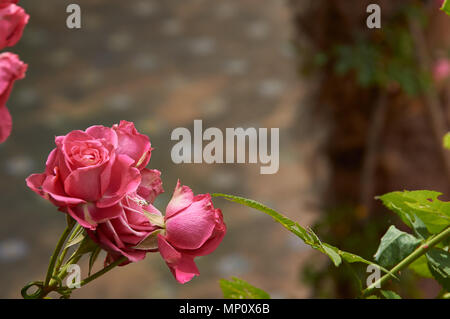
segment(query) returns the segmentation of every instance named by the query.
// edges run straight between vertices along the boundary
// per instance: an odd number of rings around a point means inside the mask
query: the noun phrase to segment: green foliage
[[[401,297],[399,295],[392,291],[388,290],[381,290],[380,293],[385,297],[383,298],[390,299],[401,299]]]
[[[446,298],[450,289],[450,203],[438,199],[441,193],[433,191],[422,190],[420,191],[402,191],[392,192],[378,197],[386,207],[395,212],[408,227],[414,231],[415,235],[404,232],[391,225],[381,240],[374,257],[380,268],[387,274],[362,291],[361,296],[367,298],[379,298],[374,292],[378,285],[382,285],[391,277],[397,278],[395,274],[406,268],[413,270],[417,275],[428,278],[434,278],[443,288],[440,298]],[[349,264],[356,263],[375,264],[357,255],[343,251],[331,245],[321,241],[311,228],[306,229],[296,222],[268,207],[256,201],[237,196],[222,194],[212,194],[216,197],[222,197],[226,199],[258,210],[270,216],[276,221],[303,240],[306,244],[328,256],[337,268],[343,262],[351,271],[352,276],[356,278],[360,290],[363,284]],[[270,298],[267,293],[237,278],[233,278],[233,281],[221,280],[220,285],[226,298],[242,299],[247,298]],[[379,294],[387,299],[402,299],[397,293],[389,290],[380,290]],[[444,146],[450,145],[448,133],[444,139]],[[383,267],[392,268],[389,272]]]
[[[428,262],[429,269],[434,278],[440,283],[442,287],[448,291],[450,291],[450,253],[442,249],[438,248],[432,248],[426,255]]]
[[[433,191],[421,190],[423,191],[414,191],[392,192],[378,197],[386,207],[398,214],[402,221],[417,233],[421,232],[423,237],[423,227],[421,230],[420,226],[424,225],[430,234],[436,234],[447,228],[450,224],[450,202],[445,202],[438,199],[441,193]]]
[[[261,289],[255,287],[243,280],[232,276],[232,280],[226,280],[224,279],[220,280],[220,285],[225,299],[270,299],[270,295]]]
[[[82,242],[86,236],[87,235],[83,227],[82,227],[78,225],[73,232],[73,233],[67,241],[64,248],[66,249],[70,247],[74,246]]]
[[[423,255],[411,264],[409,267],[412,270],[418,275],[422,277],[429,278],[433,278],[433,276],[430,271],[428,266],[428,262],[426,257],[427,256]]]
[[[323,243],[311,229],[305,229],[296,222],[293,221],[285,216],[266,206],[256,201],[233,195],[219,194],[211,194],[216,197],[222,197],[230,201],[238,203],[255,209],[267,214],[280,224],[303,240],[304,243],[325,254],[330,258],[336,267],[340,265],[343,259],[351,264],[356,262],[368,264],[375,264],[372,262],[368,261],[361,257],[354,254],[343,251],[327,243]],[[386,269],[380,266],[383,271],[388,272]]]
[[[397,85],[409,95],[415,95],[419,94],[428,88],[431,81],[431,76],[428,72],[424,72],[419,69],[416,59],[416,53],[415,44],[408,28],[407,18],[414,13],[414,19],[419,20],[423,20],[423,12],[414,6],[407,6],[395,20],[383,27],[383,32],[371,32],[367,34],[359,33],[354,36],[353,43],[337,44],[332,53],[334,64],[334,69],[337,74],[342,75],[352,72],[355,74],[357,83],[362,87],[379,87],[384,89],[393,85]]]
[[[450,15],[450,0],[445,0],[441,8],[441,10],[445,12],[446,14]]]
[[[420,239],[418,239],[412,235],[401,231],[392,225],[389,228],[385,235],[382,237],[381,242],[377,251],[374,257],[377,262],[381,265],[387,268],[390,268],[394,266],[411,253],[420,243]]]

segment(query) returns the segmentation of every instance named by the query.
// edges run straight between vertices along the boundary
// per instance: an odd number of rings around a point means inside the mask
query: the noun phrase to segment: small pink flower
[[[165,233],[158,234],[158,242],[159,252],[166,262],[177,281],[181,283],[185,283],[191,280],[195,275],[199,275],[199,271],[194,261],[195,256],[203,256],[212,253],[218,246],[222,240],[226,232],[226,226],[220,209],[215,209],[211,200],[211,196],[207,194],[194,196],[192,190],[186,186],[181,186],[178,180],[173,196],[166,209],[165,222]]]
[[[434,79],[438,82],[440,82],[446,79],[450,76],[450,60],[448,59],[442,58],[437,61],[434,66],[433,71],[433,75]]]
[[[23,31],[29,19],[29,15],[25,12],[23,8],[13,3],[3,1],[0,5],[0,50],[6,47],[10,47],[15,45],[20,39],[22,37]]]
[[[9,136],[11,132],[12,126],[12,120],[9,112],[6,106],[6,103],[8,99],[12,89],[15,81],[24,78],[27,67],[27,65],[22,62],[17,55],[8,52],[0,54],[0,143],[3,143]]]
[[[47,159],[45,172],[41,174],[33,174],[27,178],[27,185],[39,195],[48,200],[75,219],[84,227],[94,230],[98,224],[123,215],[123,209],[121,202],[127,195],[135,193],[151,203],[157,195],[163,191],[159,171],[144,168],[143,163],[147,164],[150,158],[151,146],[148,137],[137,133],[132,122],[121,121],[119,125],[115,125],[111,128],[100,126],[92,126],[84,131],[77,130],[55,138],[56,147],[50,154]]]

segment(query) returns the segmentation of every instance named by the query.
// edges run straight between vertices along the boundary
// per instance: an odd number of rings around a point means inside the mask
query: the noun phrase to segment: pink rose
[[[24,78],[27,67],[27,65],[22,62],[17,55],[10,53],[2,53],[0,56],[0,143],[2,143],[7,139],[11,132],[12,122],[10,114],[6,106],[6,103],[8,99],[14,83],[16,80]]]
[[[22,35],[24,29],[29,19],[29,15],[25,13],[24,9],[19,6],[15,4],[0,4],[0,50],[6,47],[14,46],[20,39]]]
[[[186,186],[181,186],[178,180],[173,196],[166,209],[165,222],[165,233],[158,234],[158,242],[159,252],[166,262],[177,281],[181,283],[185,283],[191,280],[195,275],[199,275],[199,271],[194,261],[195,256],[203,256],[212,253],[218,246],[222,240],[226,232],[226,226],[220,209],[214,208],[209,194],[200,195],[194,196],[192,190]]]
[[[450,59],[446,59],[442,58],[444,59],[439,59],[435,64],[433,70],[433,76],[435,80],[435,81],[440,82],[444,80],[450,76]]]
[[[105,260],[105,264],[109,264],[122,256],[128,257],[128,261],[121,265],[124,265],[130,262],[136,262],[144,259],[147,252],[157,250],[156,236],[150,243],[147,239],[153,233],[161,228],[163,220],[162,214],[149,203],[147,203],[136,194],[133,196],[126,196],[119,204],[122,211],[119,216],[99,224],[95,230],[88,230],[88,235],[101,247],[106,250],[108,254]],[[161,220],[161,225],[156,225],[152,224],[147,216],[151,215],[155,218]]]
[[[17,4],[18,2],[18,0],[0,0],[0,6],[6,6],[10,4]]]
[[[148,163],[151,155],[151,145],[148,137],[137,132],[133,123],[121,121],[119,125],[115,125],[111,128],[100,126],[92,126],[85,131],[75,130],[64,136],[59,136],[55,138],[56,147],[50,154],[47,160],[45,173],[39,174],[33,174],[27,178],[27,185],[38,194],[60,208],[61,211],[66,212],[86,228],[95,229],[97,224],[123,215],[123,208],[121,202],[127,195],[136,193],[145,200],[152,201],[162,190],[159,171],[146,169],[143,165]]]

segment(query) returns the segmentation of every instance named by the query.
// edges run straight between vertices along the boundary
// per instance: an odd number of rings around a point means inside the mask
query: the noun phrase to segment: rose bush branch
[[[389,271],[394,274],[399,272],[407,267],[419,258],[424,255],[432,248],[443,241],[450,237],[450,227],[447,227],[445,230],[422,243],[418,248]],[[362,297],[367,296],[375,290],[382,287],[391,277],[387,274],[378,280],[368,287],[362,292]]]

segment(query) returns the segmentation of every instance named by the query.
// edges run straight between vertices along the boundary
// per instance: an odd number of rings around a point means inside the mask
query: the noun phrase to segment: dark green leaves
[[[386,207],[397,213],[404,223],[416,231],[418,231],[417,227],[415,227],[416,219],[419,218],[421,222],[420,224],[424,225],[430,234],[435,234],[440,232],[450,225],[450,203],[439,200],[438,197],[442,194],[438,192],[422,190],[423,191],[414,191],[392,192],[379,197],[383,202]]]
[[[450,0],[445,0],[441,8],[441,10],[445,12],[446,14],[450,15]]]
[[[384,88],[389,87],[393,83],[397,83],[408,95],[417,95],[428,87],[430,80],[430,75],[420,71],[417,66],[415,54],[415,47],[414,42],[408,29],[403,26],[393,23],[383,29],[383,36],[372,38],[373,37],[365,38],[357,37],[353,43],[344,45],[337,45],[332,52],[336,61],[334,65],[335,72],[339,75],[349,74],[350,73],[355,75],[357,83],[363,87],[369,87],[374,86]]]
[[[426,255],[427,257],[429,269],[434,278],[442,285],[442,287],[448,291],[450,291],[450,253],[442,249],[436,248],[432,248]]]
[[[377,251],[375,255],[375,260],[381,265],[387,268],[390,268],[394,266],[410,254],[420,244],[420,240],[413,236],[407,233],[400,231],[396,227],[391,225],[385,235],[382,238],[379,246]]]
[[[270,299],[270,295],[261,289],[255,287],[243,280],[232,276],[232,280],[226,280],[224,279],[220,280],[220,285],[223,292],[224,298],[229,299]]]

